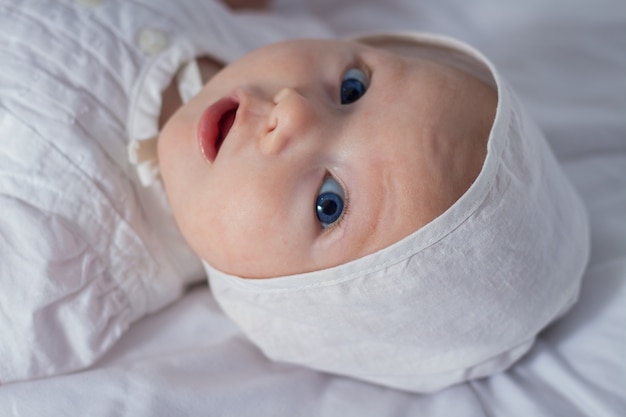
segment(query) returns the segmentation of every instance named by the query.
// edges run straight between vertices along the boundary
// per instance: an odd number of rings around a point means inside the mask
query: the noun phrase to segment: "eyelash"
[[[361,56],[356,56],[351,62],[350,64],[345,67],[342,76],[342,78],[349,69],[353,68],[357,69],[361,71],[365,74],[368,81],[368,89],[372,83],[372,76],[373,74],[371,68]]]

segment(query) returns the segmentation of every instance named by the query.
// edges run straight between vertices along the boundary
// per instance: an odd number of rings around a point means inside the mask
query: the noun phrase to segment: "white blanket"
[[[566,316],[542,334],[532,351],[510,370],[490,378],[461,385],[424,397],[269,361],[241,335],[237,328],[222,314],[205,286],[197,287],[172,306],[137,322],[101,361],[86,371],[64,376],[0,386],[0,416],[84,415],[89,416],[162,416],[185,415],[233,416],[366,416],[418,415],[437,416],[623,416],[626,412],[626,326],[626,52],[626,8],[621,0],[571,1],[566,0],[510,2],[444,0],[436,2],[353,0],[318,0],[309,5],[282,0],[274,6],[284,13],[315,12],[341,35],[361,31],[398,29],[429,30],[463,38],[489,56],[510,80],[547,135],[557,155],[587,204],[591,220],[592,252],[580,300]]]

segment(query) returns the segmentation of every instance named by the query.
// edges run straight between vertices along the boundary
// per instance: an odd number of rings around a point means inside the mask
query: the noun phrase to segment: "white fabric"
[[[145,187],[152,186],[159,177],[160,171],[158,163],[158,153],[157,148],[158,136],[148,138],[131,140],[127,146],[129,163],[134,164],[140,183]],[[199,67],[196,59],[192,59],[180,67],[175,76],[178,91],[182,104],[186,103],[202,89],[203,85]]]
[[[0,416],[40,417],[45,415],[156,417],[180,416],[336,417],[424,416],[433,417],[544,417],[623,417],[626,406],[624,391],[626,384],[626,328],[626,117],[626,53],[626,11],[622,0],[575,1],[567,0],[508,2],[449,0],[418,2],[411,0],[315,0],[306,6],[307,0],[277,0],[292,14],[304,13],[305,6],[319,15],[343,36],[355,31],[424,30],[452,35],[472,43],[497,64],[539,124],[587,206],[591,225],[592,249],[579,300],[569,313],[540,334],[532,350],[508,371],[427,395],[414,394],[269,361],[218,308],[206,286],[192,291],[169,307],[135,322],[99,363],[89,369],[66,375],[0,386]],[[108,0],[83,0],[104,4]]]
[[[567,311],[576,300],[589,252],[588,222],[583,204],[562,171],[539,130],[520,105],[515,95],[491,64],[470,48],[449,38],[406,34],[361,38],[364,43],[465,68],[470,67],[486,80],[492,74],[498,93],[496,117],[489,136],[486,159],[479,175],[467,192],[443,214],[419,230],[387,248],[344,265],[310,273],[259,280],[244,279],[222,273],[205,263],[215,298],[226,313],[267,356],[273,359],[416,392],[432,392],[460,382],[493,374],[507,368],[530,349],[536,336],[544,327]]]
[[[201,75],[197,61],[195,59],[190,61],[179,69],[176,75],[176,78],[178,90],[182,103],[186,103],[197,94],[199,93],[203,86]]]
[[[284,34],[306,28],[321,36],[327,33],[321,26],[296,20],[269,24],[267,17],[235,16],[217,1],[106,0],[101,2],[43,1],[0,2],[0,176],[0,383],[58,374],[87,367],[108,350],[136,319],[160,309],[181,296],[187,283],[205,278],[202,268],[177,231],[159,184],[143,189],[127,160],[126,145],[130,139],[143,139],[156,133],[161,91],[169,84],[179,67],[194,56],[208,54],[226,62],[258,46],[281,39]]]

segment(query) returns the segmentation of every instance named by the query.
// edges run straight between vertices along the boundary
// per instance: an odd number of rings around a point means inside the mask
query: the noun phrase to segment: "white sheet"
[[[390,416],[394,415],[461,416],[620,416],[626,415],[626,282],[626,7],[621,0],[566,0],[510,2],[443,0],[438,2],[342,0],[319,0],[307,7],[324,18],[342,35],[356,30],[397,29],[431,30],[463,38],[484,51],[513,83],[546,133],[588,206],[592,229],[592,253],[580,300],[569,314],[542,334],[535,348],[511,370],[488,379],[457,386],[434,395],[419,396],[267,361],[221,313],[206,288],[196,288],[173,306],[138,322],[100,363],[88,370],[77,374],[0,386],[0,416],[35,416],[50,415],[135,416],[205,415],[214,416]],[[307,8],[282,0],[276,7],[293,14]]]

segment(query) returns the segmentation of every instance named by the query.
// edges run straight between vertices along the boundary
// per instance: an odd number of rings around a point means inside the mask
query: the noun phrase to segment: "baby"
[[[187,284],[209,277],[212,293],[230,319],[270,358],[406,390],[424,393],[505,369],[529,350],[538,333],[574,303],[589,250],[585,211],[540,134],[492,65],[472,48],[451,39],[415,34],[362,37],[353,41],[295,41],[268,46],[237,60],[248,51],[303,33],[313,38],[331,35],[319,21],[263,15],[234,15],[218,2],[193,0],[137,2],[83,2],[54,0],[7,3],[0,14],[3,70],[0,74],[0,208],[0,287],[12,289],[0,292],[0,384],[86,369],[104,355],[134,322],[180,298]]]
[[[581,203],[563,174],[541,134],[526,115],[511,90],[489,62],[472,48],[448,38],[406,34],[370,36],[351,41],[298,40],[266,46],[221,69],[218,63],[205,59],[199,64],[205,87],[181,108],[174,83],[165,93],[158,147],[159,168],[175,220],[189,245],[205,263],[214,296],[227,313],[270,358],[412,391],[427,392],[506,369],[529,350],[541,329],[566,312],[576,299],[588,254],[587,218]]]

